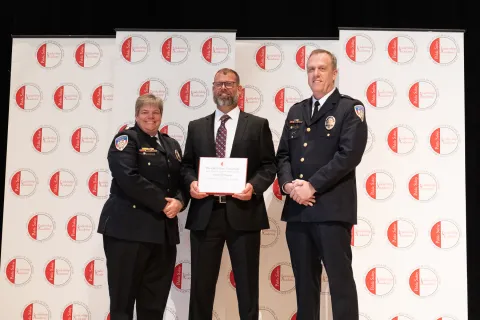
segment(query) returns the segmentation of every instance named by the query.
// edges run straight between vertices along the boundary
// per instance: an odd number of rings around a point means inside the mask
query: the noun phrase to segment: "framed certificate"
[[[230,195],[235,193],[239,193],[244,190],[246,184],[247,166],[248,158],[229,158],[207,157],[200,157],[199,163],[198,184],[199,191],[205,193],[219,195]]]

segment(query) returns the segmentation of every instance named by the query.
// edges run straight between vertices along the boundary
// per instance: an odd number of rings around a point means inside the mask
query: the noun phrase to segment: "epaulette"
[[[344,98],[350,99],[353,100],[358,100],[348,95],[342,94],[341,93],[341,97]]]

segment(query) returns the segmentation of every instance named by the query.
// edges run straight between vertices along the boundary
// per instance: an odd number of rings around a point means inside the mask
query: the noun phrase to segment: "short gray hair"
[[[138,116],[140,109],[145,105],[152,105],[158,108],[160,112],[160,114],[163,114],[163,100],[159,97],[155,96],[154,94],[148,93],[149,94],[145,94],[138,97],[135,104],[135,116]]]
[[[329,51],[324,49],[314,49],[310,54],[308,59],[314,55],[320,54],[324,53],[329,55],[331,58],[332,62],[333,70],[336,70],[337,68],[337,59],[335,55]]]

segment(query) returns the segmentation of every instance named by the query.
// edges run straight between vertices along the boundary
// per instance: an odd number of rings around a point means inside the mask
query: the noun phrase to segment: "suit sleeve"
[[[368,131],[365,114],[363,120],[355,113],[354,105],[362,105],[358,102],[346,110],[345,117],[341,130],[338,150],[330,162],[321,168],[308,180],[318,193],[322,193],[332,187],[342,178],[354,169],[360,163],[363,156],[367,141]]]
[[[186,189],[190,191],[190,186],[192,182],[198,180],[195,161],[196,161],[196,156],[194,152],[193,139],[193,135],[194,135],[192,127],[192,122],[190,122],[188,126],[187,135],[184,154],[182,162],[182,178]]]
[[[181,182],[180,185],[174,198],[182,202],[183,206],[180,211],[182,211],[187,207],[189,200],[190,202],[189,188],[188,190],[182,180],[182,184]],[[176,145],[175,149],[180,153],[180,156],[183,162],[183,156],[181,148],[179,143],[175,140],[173,140],[174,144]]]
[[[115,147],[115,138],[110,147],[108,154],[108,162],[112,175],[124,193],[133,200],[144,206],[145,206],[158,213],[162,212],[166,204],[165,195],[163,191],[140,174],[138,169],[137,158],[138,147],[135,139],[131,134],[125,131],[115,137],[122,135],[128,135],[128,142],[125,148],[120,151]]]
[[[288,141],[288,116],[285,122],[284,127],[282,133],[277,151],[276,158],[278,166],[277,171],[278,181],[280,188],[282,194],[286,195],[286,194],[283,188],[285,184],[294,180],[292,174],[290,159],[290,153]]]
[[[256,194],[261,194],[265,192],[270,186],[274,182],[276,173],[276,166],[275,151],[273,143],[272,134],[270,129],[268,120],[264,119],[261,129],[259,150],[260,154],[260,166],[252,177],[247,182],[251,184]]]

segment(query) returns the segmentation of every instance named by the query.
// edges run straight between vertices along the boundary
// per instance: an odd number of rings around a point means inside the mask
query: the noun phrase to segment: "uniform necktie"
[[[318,112],[319,110],[319,106],[320,104],[318,100],[316,102],[315,100],[314,106],[314,110],[311,118],[313,119]]]
[[[220,118],[221,122],[220,127],[218,128],[216,136],[216,156],[221,158],[225,157],[226,148],[226,144],[227,130],[225,126],[226,121],[231,117],[225,114]]]

